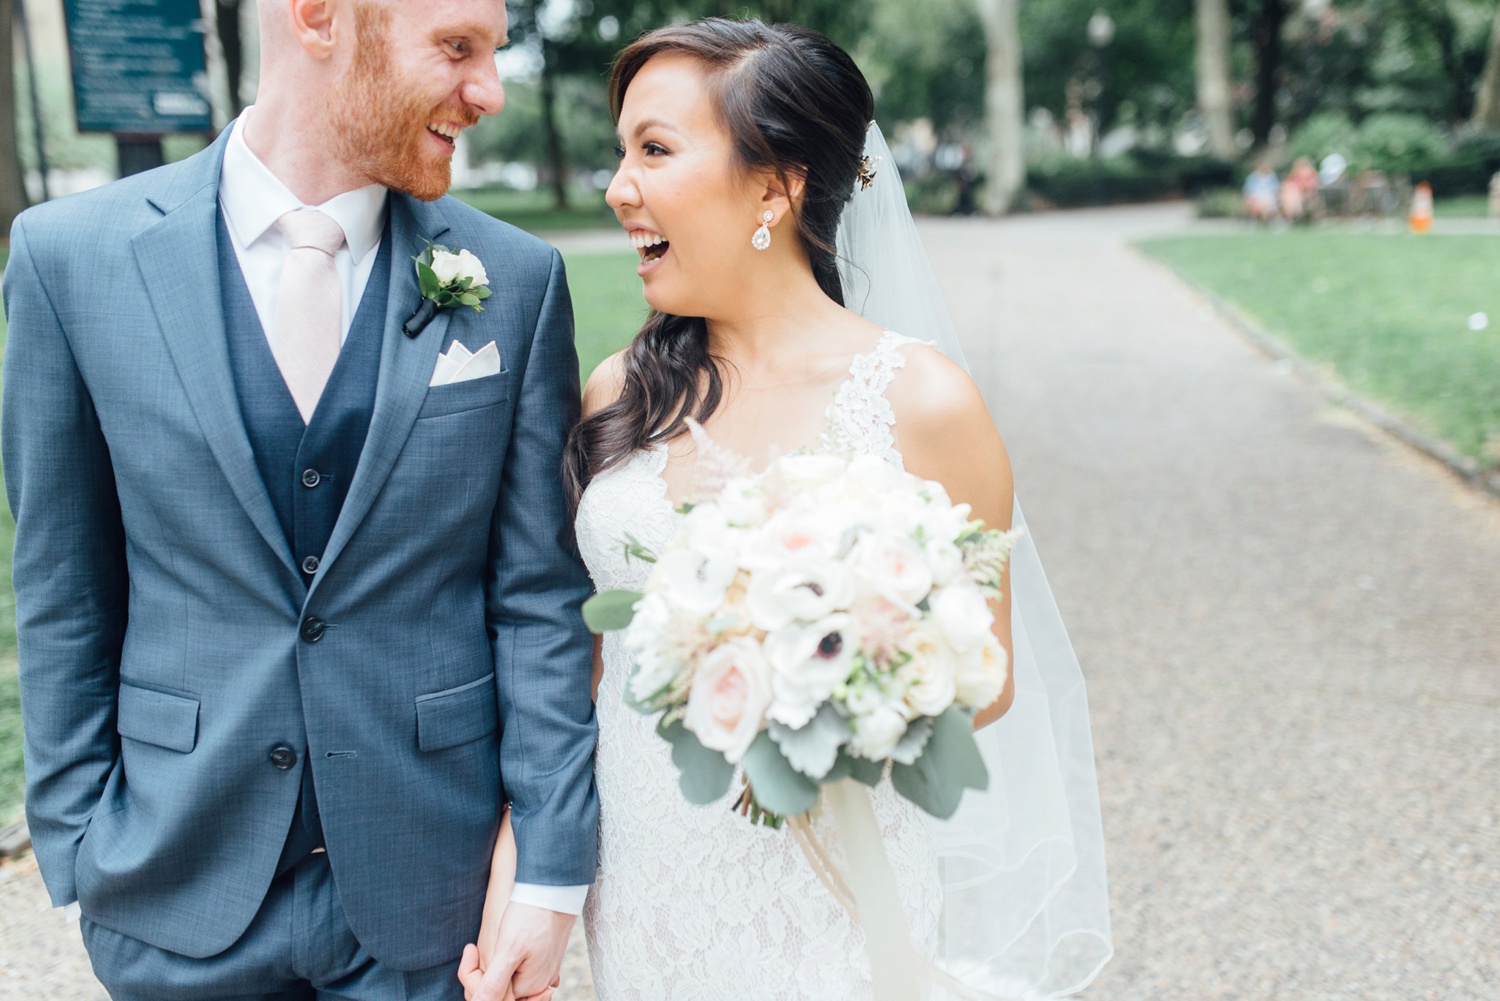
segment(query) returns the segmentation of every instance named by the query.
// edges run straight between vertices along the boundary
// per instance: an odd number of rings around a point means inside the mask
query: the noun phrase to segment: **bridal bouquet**
[[[989,777],[972,735],[972,714],[1000,696],[1008,675],[1007,654],[991,632],[990,600],[998,598],[1015,534],[985,529],[965,505],[953,505],[941,485],[898,470],[879,458],[803,452],[782,457],[756,476],[718,450],[708,462],[715,490],[695,504],[683,505],[681,528],[664,553],[650,553],[633,539],[622,540],[630,556],[654,563],[643,593],[609,590],[586,603],[584,615],[594,632],[618,630],[636,665],[626,695],[642,713],[662,713],[657,732],[671,743],[685,797],[701,805],[724,797],[739,765],[747,784],[739,805],[754,819],[774,826],[811,810],[822,786],[848,778],[872,787],[889,771],[896,791],[937,818],[952,816],[966,788],[984,789]]]

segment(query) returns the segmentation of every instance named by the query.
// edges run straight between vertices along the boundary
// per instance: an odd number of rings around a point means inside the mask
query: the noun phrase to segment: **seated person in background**
[[[1308,157],[1298,157],[1280,187],[1280,208],[1283,216],[1293,222],[1303,220],[1317,213],[1317,204],[1319,180],[1318,172]]]
[[[1250,219],[1265,222],[1276,218],[1278,208],[1279,180],[1268,159],[1262,158],[1255,169],[1246,179],[1243,188],[1244,202],[1246,214]]]

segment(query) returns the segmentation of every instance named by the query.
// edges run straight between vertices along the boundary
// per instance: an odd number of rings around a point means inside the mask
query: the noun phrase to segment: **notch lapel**
[[[227,129],[213,147],[180,165],[179,183],[150,201],[165,214],[160,221],[137,234],[131,242],[153,311],[199,427],[240,504],[279,560],[293,575],[297,573],[289,546],[262,481],[242,418],[230,364],[219,277],[216,226],[218,185],[223,149],[229,134]]]
[[[410,434],[428,390],[428,384],[445,336],[452,310],[439,310],[433,320],[414,338],[406,336],[401,326],[422,301],[412,258],[424,247],[424,240],[434,242],[450,229],[436,206],[393,191],[389,195],[392,246],[390,279],[376,392],[368,433],[353,479],[321,561],[319,572],[309,591],[309,598],[368,512],[389,475]]]

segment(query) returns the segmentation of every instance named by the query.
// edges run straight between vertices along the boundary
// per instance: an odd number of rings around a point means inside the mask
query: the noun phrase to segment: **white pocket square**
[[[496,343],[491,341],[475,352],[470,352],[463,344],[454,340],[445,354],[439,356],[429,383],[430,387],[442,386],[500,374],[501,360]]]

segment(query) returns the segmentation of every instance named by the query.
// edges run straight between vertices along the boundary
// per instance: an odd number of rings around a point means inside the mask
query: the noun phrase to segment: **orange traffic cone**
[[[1418,184],[1413,191],[1409,220],[1411,231],[1418,234],[1424,234],[1430,232],[1433,218],[1433,194],[1430,184],[1424,181]]]

